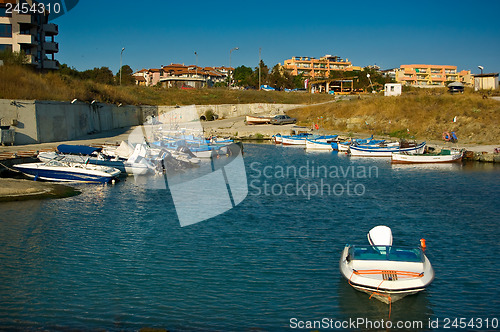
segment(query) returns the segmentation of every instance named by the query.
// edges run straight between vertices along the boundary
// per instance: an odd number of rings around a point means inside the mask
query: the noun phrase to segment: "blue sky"
[[[326,54],[337,55],[360,67],[376,64],[386,70],[406,64],[456,65],[459,70],[470,70],[474,73],[479,73],[478,65],[483,65],[485,72],[500,72],[500,0],[453,1],[441,0],[412,2],[402,1],[209,1],[147,1],[81,0],[76,7],[54,21],[59,27],[59,34],[56,38],[60,45],[57,60],[81,70],[105,66],[117,73],[120,62],[120,51],[124,46],[123,63],[131,66],[134,71],[144,68],[155,68],[172,63],[196,64],[195,52],[198,52],[198,66],[229,66],[229,51],[236,46],[240,49],[232,52],[231,65],[257,67],[261,47],[263,61],[270,67],[294,56],[309,56],[318,58]]]

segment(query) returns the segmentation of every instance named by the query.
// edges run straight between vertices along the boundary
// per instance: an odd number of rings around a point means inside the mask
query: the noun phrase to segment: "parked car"
[[[297,119],[290,117],[287,115],[277,115],[272,118],[271,119],[271,123],[277,125],[289,124],[293,124],[296,123]]]

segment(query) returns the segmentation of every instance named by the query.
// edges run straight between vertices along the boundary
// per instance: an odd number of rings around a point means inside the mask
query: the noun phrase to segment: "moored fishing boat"
[[[391,157],[392,153],[397,152],[401,152],[411,154],[419,154],[423,153],[426,143],[427,142],[423,142],[419,144],[399,144],[396,146],[381,146],[377,145],[373,146],[367,145],[350,145],[349,149],[352,156],[358,156],[381,157]]]
[[[311,150],[316,150],[331,151],[334,149],[332,143],[324,142],[326,141],[306,139],[305,141],[306,143],[306,149]]]
[[[305,143],[305,139],[310,137],[313,135],[309,133],[301,133],[301,134],[290,136],[281,136],[281,141],[282,145],[287,146],[285,145],[305,146],[306,142]]]
[[[368,236],[371,246],[346,245],[341,255],[340,262],[340,271],[354,289],[364,292],[381,301],[389,304],[409,295],[415,294],[424,290],[434,280],[434,271],[429,260],[424,253],[425,245],[425,240],[421,240],[422,247],[414,248],[392,247],[392,234],[390,228],[383,226],[378,226],[369,231]]]
[[[14,165],[13,167],[30,177],[34,178],[36,180],[40,179],[50,181],[73,182],[98,183],[107,183],[118,177],[122,173],[118,169],[110,167],[91,164],[78,163],[59,161],[61,160],[51,160],[45,163],[31,163]]]
[[[278,134],[272,136],[272,140],[273,139],[275,144],[281,144],[282,142],[282,135],[278,133]]]
[[[445,163],[458,162],[462,160],[463,155],[463,151],[451,149],[443,149],[438,153],[411,154],[404,152],[396,152],[391,155],[391,162],[394,163],[406,164],[411,163]]]

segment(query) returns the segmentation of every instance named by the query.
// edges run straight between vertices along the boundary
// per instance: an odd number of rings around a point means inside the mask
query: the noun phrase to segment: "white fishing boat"
[[[333,149],[332,143],[330,143],[320,140],[319,141],[317,140],[306,139],[306,149],[311,150],[315,150],[332,151]]]
[[[406,164],[413,163],[445,163],[458,162],[462,160],[463,156],[463,151],[459,150],[449,149],[443,149],[438,153],[411,154],[404,152],[396,152],[391,155],[391,162],[394,163]]]
[[[341,152],[345,152],[345,153],[349,152],[350,142],[339,142],[338,145],[338,151]]]
[[[282,135],[280,134],[275,134],[277,135],[273,135],[272,138],[273,139],[275,144],[281,144],[282,142]]]
[[[425,240],[421,239],[421,247],[413,248],[396,247],[392,245],[392,232],[388,226],[376,226],[368,234],[369,246],[346,245],[341,255],[340,262],[340,271],[354,289],[364,292],[381,301],[389,304],[409,295],[415,294],[424,290],[434,280],[434,271],[429,260],[424,253],[425,247]]]
[[[263,124],[267,124],[271,122],[271,117],[269,116],[251,116],[247,115],[245,121],[246,124],[248,125]]]
[[[306,144],[305,139],[306,137],[285,136],[284,136],[282,136],[281,141],[282,145],[285,146],[305,146]]]
[[[118,177],[122,173],[118,169],[110,167],[91,164],[67,162],[56,160],[51,160],[45,163],[30,163],[14,165],[13,167],[28,176],[38,180],[38,179],[50,181],[65,182],[105,183],[107,183]]]
[[[351,145],[349,149],[352,156],[385,157],[391,157],[393,153],[397,152],[401,152],[411,154],[422,154],[425,148],[426,142],[423,142],[419,144],[399,144],[396,146],[379,146],[359,145],[361,146]]]

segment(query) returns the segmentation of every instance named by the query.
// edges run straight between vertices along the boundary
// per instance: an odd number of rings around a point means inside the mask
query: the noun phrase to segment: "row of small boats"
[[[425,150],[426,146],[426,142],[419,143],[402,140],[397,142],[382,140],[377,140],[372,137],[364,139],[342,139],[337,135],[327,135],[323,136],[306,133],[290,136],[277,135],[273,136],[274,142],[286,146],[301,146],[308,150],[323,151],[337,151],[350,154],[351,156],[368,157],[390,157],[393,163],[438,163],[457,162],[462,160],[463,155],[463,151],[455,149],[444,149],[437,153],[430,153]]]
[[[78,145],[70,145],[62,144],[57,147],[57,151],[38,153],[39,162],[14,165],[15,169],[36,180],[71,182],[102,183],[112,182],[122,175],[134,175],[161,174],[167,171],[181,171],[201,165],[202,159],[208,159],[222,155],[227,155],[229,151],[228,146],[233,140],[199,139],[189,136],[181,137],[164,137],[160,140],[149,142],[138,143],[134,145],[124,141],[118,146],[108,146],[97,147]]]

